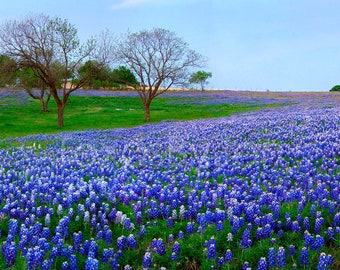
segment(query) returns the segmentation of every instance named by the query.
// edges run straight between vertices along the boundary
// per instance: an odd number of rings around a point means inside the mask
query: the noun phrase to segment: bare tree
[[[118,44],[116,50],[116,59],[134,72],[140,82],[138,86],[134,84],[130,85],[136,89],[143,103],[146,121],[150,121],[150,104],[154,98],[169,90],[170,87],[183,86],[187,85],[190,74],[190,69],[196,67],[201,67],[204,62],[203,57],[194,51],[189,49],[187,44],[173,32],[162,29],[154,29],[150,31],[143,31],[135,33],[127,33]]]
[[[43,84],[47,86],[57,105],[58,113],[58,126],[64,126],[63,116],[65,107],[71,93],[82,87],[91,78],[91,71],[84,75],[80,76],[78,72],[79,66],[88,60],[95,59],[100,59],[100,57],[94,55],[96,52],[96,43],[93,38],[82,45],[77,35],[77,29],[66,20],[57,17],[52,19],[49,15],[39,14],[36,15],[31,15],[21,20],[15,20],[9,21],[3,24],[0,29],[0,48],[2,48],[4,54],[14,59],[20,67],[28,67],[32,68],[37,76],[41,79]],[[103,62],[97,64],[104,65]]]

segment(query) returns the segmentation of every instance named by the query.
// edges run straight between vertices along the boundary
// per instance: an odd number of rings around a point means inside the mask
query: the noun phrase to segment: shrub
[[[330,89],[330,92],[340,91],[340,85],[335,85],[334,87]]]

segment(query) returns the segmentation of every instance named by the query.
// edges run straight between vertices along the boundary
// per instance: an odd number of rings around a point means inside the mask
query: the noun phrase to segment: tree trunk
[[[48,104],[50,100],[50,95],[48,95],[46,99],[46,100],[42,97],[40,100],[42,108],[43,113],[44,112],[47,112],[48,110]]]
[[[144,104],[145,119],[146,122],[149,122],[150,120],[150,105],[151,104],[148,103]]]
[[[40,99],[41,107],[42,105],[42,110],[43,112],[47,112],[47,105],[44,99],[42,99],[44,98]]]
[[[64,109],[65,105],[63,104],[64,105],[59,105],[57,106],[58,110],[58,125],[59,127],[63,127],[64,125],[63,117],[64,111]]]

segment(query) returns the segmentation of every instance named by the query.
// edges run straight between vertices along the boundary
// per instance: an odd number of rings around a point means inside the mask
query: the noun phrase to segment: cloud
[[[112,9],[114,10],[130,8],[142,5],[146,3],[149,3],[155,1],[153,0],[124,0],[119,3],[112,5]]]

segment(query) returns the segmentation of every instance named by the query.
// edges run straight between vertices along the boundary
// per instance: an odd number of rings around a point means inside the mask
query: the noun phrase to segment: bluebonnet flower
[[[258,227],[256,231],[256,238],[257,240],[261,240],[263,237],[263,228],[262,227]]]
[[[146,252],[143,257],[143,262],[142,264],[143,268],[147,269],[151,269],[152,267],[152,257],[150,252]]]
[[[167,242],[169,243],[173,243],[174,241],[174,235],[173,234],[169,234]]]
[[[114,250],[111,248],[108,249],[106,248],[103,249],[102,261],[105,262],[110,262],[114,257]]]
[[[83,238],[82,233],[80,230],[77,234],[76,232],[74,233],[73,234],[73,243],[75,250],[78,250],[81,244],[82,244]]]
[[[292,221],[290,217],[287,217],[286,220],[286,228],[287,230],[291,230],[292,228]]]
[[[132,234],[130,234],[127,239],[127,246],[131,248],[137,248],[137,242],[135,236]]]
[[[98,254],[98,252],[99,248],[97,242],[92,239],[90,240],[89,249],[89,253],[92,252],[94,257],[92,258],[97,258]]]
[[[295,257],[296,255],[296,247],[293,245],[289,245],[288,249],[288,253],[290,256]]]
[[[304,206],[303,202],[299,201],[298,204],[298,209],[297,207],[298,213],[301,213],[303,210]]]
[[[116,270],[118,270],[120,265],[119,264],[116,258],[113,258],[111,262],[111,269]]]
[[[97,259],[90,257],[88,257],[85,262],[85,268],[83,269],[88,270],[98,270],[99,268],[99,264]]]
[[[331,255],[327,255],[323,252],[319,255],[319,259],[317,267],[318,270],[325,270],[329,269],[328,266],[329,266],[333,263],[333,259],[332,259]]]
[[[277,254],[277,264],[279,268],[281,268],[285,266],[286,264],[286,252],[284,248],[283,247],[279,247]]]
[[[99,230],[97,234],[96,239],[104,239],[107,244],[112,244],[113,241],[112,232],[110,229],[108,229],[104,231]]]
[[[291,226],[292,231],[296,232],[300,232],[300,226],[298,222],[299,221],[293,221],[292,225]]]
[[[305,247],[304,246],[301,250],[300,257],[300,265],[303,266],[308,266],[309,264],[309,253],[307,248]]]
[[[90,226],[93,228],[95,228],[97,224],[97,219],[96,214],[93,214],[91,219],[90,220]]]
[[[52,263],[53,265],[53,260],[49,259],[45,260],[44,260],[42,264],[42,268],[40,269],[44,270],[48,270],[51,269]],[[74,269],[78,269],[76,268],[71,268]]]
[[[142,224],[143,219],[142,212],[141,211],[137,211],[135,215],[136,223],[138,224]]]
[[[39,239],[37,243],[37,247],[38,245],[40,249],[45,251],[46,252],[50,250],[50,243],[44,238],[39,238]]]
[[[118,237],[116,241],[117,249],[123,251],[125,250],[125,247],[127,243],[127,238],[125,236],[122,236]]]
[[[178,255],[180,252],[180,243],[176,241],[175,241],[172,248],[172,252],[176,253]]]
[[[171,257],[170,255],[170,260],[174,261],[178,259],[178,254],[176,252],[172,252]]]
[[[275,244],[277,241],[277,239],[275,238],[271,238],[270,241],[271,244]]]
[[[262,234],[264,238],[269,238],[271,234],[272,230],[272,229],[271,225],[267,223],[268,224],[264,224],[266,225],[264,226]]]
[[[231,233],[234,235],[237,234],[238,231],[240,227],[240,222],[238,217],[237,216],[233,216],[232,225],[232,229]]]
[[[333,227],[328,227],[326,233],[328,237],[329,240],[334,240],[335,238],[335,233]]]
[[[41,234],[41,238],[49,239],[51,234],[50,229],[48,227],[44,227],[42,230]]]
[[[318,235],[316,235],[315,240],[312,246],[312,249],[320,252],[321,248],[324,246],[325,242],[324,238],[322,236]]]
[[[215,260],[216,258],[216,245],[214,243],[210,243],[212,244],[209,244],[207,251],[207,256],[208,260]]]
[[[333,259],[332,255],[328,254],[327,257],[327,262],[330,266],[331,265],[334,263],[334,259]]]
[[[114,208],[113,207],[107,217],[110,222],[113,223],[115,222],[117,215],[117,210]]]
[[[265,257],[261,257],[258,263],[257,270],[266,270],[268,269],[266,259]]]
[[[18,233],[19,225],[18,226],[18,221],[15,219],[10,219],[9,222],[8,230],[8,234],[10,234],[14,236]]]
[[[19,239],[18,249],[22,252],[24,252],[24,250],[26,247],[28,243],[28,239],[27,235],[23,235],[19,238],[20,240]]]
[[[127,230],[132,230],[133,228],[133,226],[130,219],[128,218],[127,217],[124,221],[124,228]]]
[[[140,227],[140,231],[138,232],[138,236],[141,237],[145,235],[146,231],[146,229],[144,225],[143,225]]]
[[[183,239],[184,237],[184,233],[181,231],[178,232],[178,237],[179,239]]]
[[[312,217],[316,217],[316,211],[317,213],[316,206],[313,204],[312,203],[310,210],[310,216]]]
[[[75,254],[72,254],[70,257],[69,262],[70,260],[69,267],[70,265],[70,269],[75,270],[73,269],[78,269],[77,259]]]
[[[321,232],[322,225],[324,224],[324,219],[321,217],[320,217],[316,219],[315,222],[314,233],[316,234],[320,234]]]
[[[335,227],[340,225],[340,212],[339,212],[335,214],[332,222],[332,225]]]
[[[57,215],[60,216],[61,216],[63,210],[63,206],[60,204],[59,203],[57,210]]]
[[[242,266],[242,270],[247,270],[251,269],[250,266],[249,262],[244,262]]]
[[[216,224],[216,232],[220,232],[221,231],[224,229],[224,224],[220,219]]]
[[[14,266],[16,259],[17,252],[16,249],[16,245],[13,241],[9,243],[5,242],[2,247],[2,251],[4,258],[5,256],[6,265],[7,267],[11,267]]]
[[[89,211],[85,211],[84,214],[84,223],[89,223],[90,221],[90,215]]]
[[[232,251],[229,249],[227,249],[224,258],[225,256],[225,261],[229,263],[232,261],[232,256],[233,258]]]
[[[44,259],[44,253],[37,247],[33,247],[35,248],[28,248],[27,253],[25,257],[27,261],[27,265],[28,269],[35,269],[40,268]]]
[[[165,246],[163,240],[160,238],[156,240],[155,245],[156,252],[160,255],[161,255],[161,256],[166,254]]]
[[[252,244],[252,240],[250,238],[250,230],[246,229],[243,233],[240,245],[242,249],[246,249],[250,247]]]
[[[68,270],[69,268],[69,263],[66,261],[62,263],[62,270]]]
[[[268,264],[269,268],[275,268],[276,264],[276,260],[275,255],[276,257],[276,252],[274,248],[272,246],[270,249],[269,247],[268,258]]]
[[[225,263],[225,258],[223,257],[219,257],[217,261],[217,265],[220,269]]]
[[[310,221],[308,217],[305,217],[303,221],[303,225],[304,229],[309,231],[311,227],[310,226]]]
[[[170,216],[167,220],[167,227],[172,228],[174,225],[174,219],[171,217]]]
[[[188,222],[186,228],[186,233],[189,234],[193,234],[194,232],[194,224],[192,222]]]
[[[307,231],[305,231],[303,237],[303,238],[305,242],[305,246],[308,248],[312,248],[312,247],[314,244],[314,239],[311,234]]]

